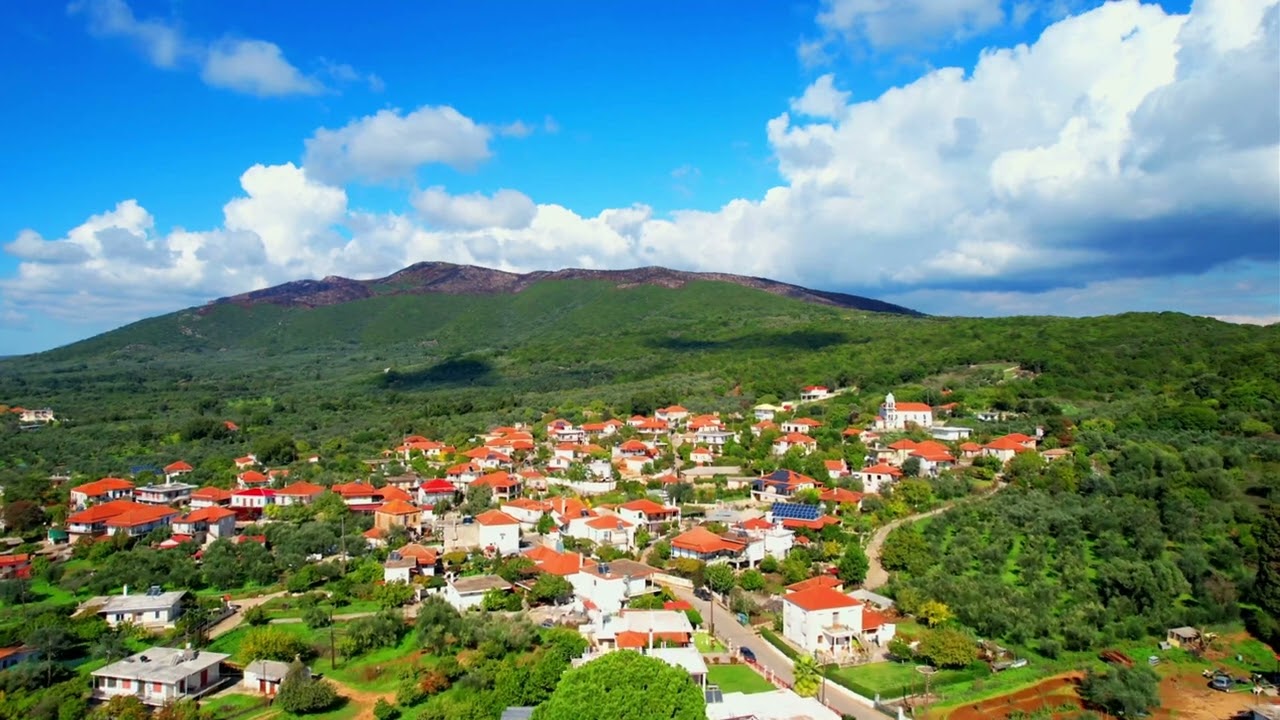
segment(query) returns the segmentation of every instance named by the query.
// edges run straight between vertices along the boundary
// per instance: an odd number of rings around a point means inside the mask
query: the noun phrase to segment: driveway
[[[240,625],[243,620],[244,612],[251,608],[264,604],[272,599],[285,595],[285,590],[266,595],[233,601],[239,608],[231,615],[225,618],[210,629],[207,634],[208,639],[212,639],[231,631]]]
[[[673,591],[679,598],[693,604],[708,625],[714,624],[714,633],[733,653],[744,646],[754,653],[758,663],[789,687],[793,682],[791,661],[772,645],[760,637],[751,629],[741,626],[736,619],[736,615],[717,602],[713,610],[710,604],[695,597],[690,590],[674,587]],[[833,682],[825,681],[825,703],[839,713],[861,720],[886,720],[887,716],[873,709],[871,700],[857,695]]]

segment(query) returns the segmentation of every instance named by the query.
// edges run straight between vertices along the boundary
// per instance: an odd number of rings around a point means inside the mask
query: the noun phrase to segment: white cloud
[[[522,138],[530,136],[534,131],[534,127],[522,121],[518,120],[496,128],[497,134],[504,136]]]
[[[319,94],[327,89],[315,76],[307,75],[287,60],[280,46],[267,41],[249,38],[224,38],[213,43],[188,36],[177,23],[156,18],[138,19],[124,0],[78,0],[67,7],[71,15],[85,15],[89,32],[97,37],[120,37],[130,40],[142,50],[153,64],[160,68],[177,69],[186,66],[198,67],[203,82],[213,87],[264,97]],[[319,58],[319,62],[325,74],[339,82],[349,82],[362,77],[350,66]],[[374,74],[365,78],[374,92],[381,92],[383,81]]]
[[[353,121],[338,129],[320,128],[305,143],[304,165],[310,175],[330,183],[338,183],[354,180],[385,182],[409,178],[418,167],[430,163],[439,163],[465,169],[473,167],[490,156],[489,143],[492,131],[448,106],[423,106],[404,116],[399,110],[385,110]]]
[[[376,181],[407,179],[426,162],[467,168],[487,158],[492,130],[447,107],[424,107],[408,113],[386,110],[308,139],[304,165],[254,166],[241,179],[244,195],[226,204],[224,225],[205,232],[157,232],[153,217],[130,200],[51,241],[24,230],[5,249],[21,261],[17,276],[0,281],[0,298],[14,314],[118,321],[300,277],[336,274],[371,278],[423,259],[478,263],[510,270],[659,265],[767,276],[830,289],[862,291],[933,312],[996,314],[1043,312],[1073,314],[1171,308],[1202,314],[1266,318],[1279,312],[1280,130],[1274,101],[1280,94],[1274,59],[1280,52],[1280,7],[1276,0],[1199,0],[1187,16],[1130,1],[1113,2],[1050,26],[1033,45],[985,51],[971,71],[944,67],[868,100],[853,102],[836,90],[839,78],[819,78],[792,106],[811,120],[783,112],[764,127],[783,182],[757,199],[736,199],[715,211],[679,211],[660,216],[642,204],[583,216],[557,204],[538,204],[514,190],[456,196],[436,187],[410,197],[422,216],[353,210],[338,183],[354,178]]]
[[[1001,0],[823,0],[823,8],[818,17],[818,24],[828,31],[868,43],[876,48],[909,46],[941,40],[961,39],[973,36],[1003,23],[1005,18]]]
[[[493,227],[509,229],[528,228],[538,209],[529,197],[515,190],[503,189],[489,196],[478,193],[462,195],[451,195],[443,187],[432,187],[413,195],[412,204],[432,226],[447,228],[476,228]]]
[[[850,97],[850,92],[838,90],[834,84],[834,75],[829,73],[821,76],[805,90],[802,96],[791,101],[791,108],[794,112],[816,118],[837,119],[847,105]]]
[[[281,96],[298,94],[311,95],[321,93],[324,88],[317,80],[305,76],[285,59],[280,48],[273,43],[259,40],[226,40],[210,46],[201,73],[202,80],[212,86],[259,96]]]
[[[89,33],[101,37],[123,37],[137,44],[152,63],[161,68],[174,68],[195,50],[176,26],[154,19],[138,20],[124,0],[81,0],[68,5],[68,11],[74,15],[83,13],[87,18]]]

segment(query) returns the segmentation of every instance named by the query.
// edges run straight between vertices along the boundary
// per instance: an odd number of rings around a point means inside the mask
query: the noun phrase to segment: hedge
[[[771,630],[763,627],[760,630],[760,635],[768,642],[793,661],[798,657],[799,653]]]

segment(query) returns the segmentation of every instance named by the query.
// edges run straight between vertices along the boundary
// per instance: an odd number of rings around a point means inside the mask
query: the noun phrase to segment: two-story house
[[[173,536],[188,536],[201,545],[220,539],[229,539],[235,536],[236,520],[236,513],[228,508],[214,507],[204,507],[172,520]]]
[[[643,498],[624,503],[616,508],[615,512],[622,517],[644,526],[650,534],[655,536],[661,533],[662,527],[665,523],[679,523],[681,516],[679,507],[663,505],[647,498]]]
[[[70,505],[75,509],[83,509],[92,504],[98,504],[120,499],[132,498],[135,485],[132,481],[126,479],[111,477],[107,477],[99,480],[75,487],[70,490],[69,499]]]

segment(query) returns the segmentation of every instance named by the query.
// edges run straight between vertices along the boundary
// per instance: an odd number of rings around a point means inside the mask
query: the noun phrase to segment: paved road
[[[671,588],[680,599],[690,602],[699,612],[707,623],[714,623],[714,634],[733,650],[744,647],[753,651],[758,662],[770,671],[789,687],[793,682],[791,661],[771,644],[737,622],[735,615],[718,602],[713,610],[710,604],[695,597],[691,591],[680,588]],[[828,680],[825,684],[825,702],[836,711],[859,720],[887,720],[887,716],[873,709],[870,700],[857,695]]]
[[[264,604],[272,599],[285,595],[285,590],[261,596],[241,599],[233,601],[240,609],[230,616],[225,618],[210,629],[207,636],[210,640],[233,630],[240,625],[243,620],[244,612],[251,608]]]
[[[948,504],[927,512],[905,517],[887,524],[876,531],[866,548],[866,554],[869,561],[869,569],[862,587],[869,590],[877,589],[887,583],[889,578],[880,561],[880,553],[884,542],[890,532],[899,526],[942,513],[949,509],[952,505]]]

